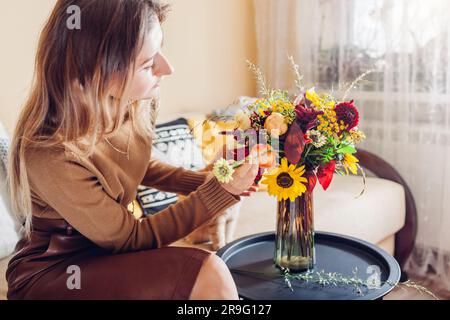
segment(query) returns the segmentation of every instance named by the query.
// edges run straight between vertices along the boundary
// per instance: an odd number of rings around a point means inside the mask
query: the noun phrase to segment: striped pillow
[[[152,153],[152,157],[169,164],[187,169],[196,171],[205,167],[201,150],[196,144],[187,120],[182,118],[173,121],[157,125],[155,138],[153,142]],[[140,205],[143,209],[145,215],[154,214],[177,202],[178,200],[178,195],[173,193],[165,192],[143,186],[139,186],[137,194],[137,199]]]

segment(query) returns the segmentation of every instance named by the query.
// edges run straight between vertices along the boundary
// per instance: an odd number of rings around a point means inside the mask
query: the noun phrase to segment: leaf
[[[296,164],[300,161],[303,150],[304,150],[305,144],[304,134],[297,122],[294,122],[290,127],[287,135],[284,148],[286,157],[291,164]]]
[[[333,176],[336,166],[336,162],[337,161],[333,160],[324,165],[320,165],[317,172],[317,177],[324,190],[327,190],[333,178]]]
[[[340,154],[344,154],[349,153],[351,154],[356,153],[356,149],[352,146],[350,145],[341,145],[337,150],[336,152]]]

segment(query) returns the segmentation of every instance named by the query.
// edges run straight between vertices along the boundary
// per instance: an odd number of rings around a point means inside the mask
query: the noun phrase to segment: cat
[[[241,201],[225,210],[225,211],[219,214],[211,220],[194,230],[194,231],[184,238],[185,241],[191,244],[197,244],[211,242],[211,247],[213,251],[216,251],[234,240],[234,235],[239,216],[243,197]],[[214,162],[227,152],[225,144],[222,149],[214,157],[215,160],[199,172],[208,172],[212,171]]]

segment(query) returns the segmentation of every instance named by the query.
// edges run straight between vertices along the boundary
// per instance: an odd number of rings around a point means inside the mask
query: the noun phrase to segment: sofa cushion
[[[334,232],[340,233],[359,238],[373,243],[377,243],[400,230],[403,226],[405,222],[405,195],[403,187],[399,184],[388,180],[371,177],[367,177],[366,189],[363,195],[357,198],[362,188],[362,179],[358,176],[336,176],[329,189],[325,192],[320,188],[316,188],[315,197],[316,221],[318,230]]]
[[[11,212],[9,198],[8,185],[6,173],[7,162],[7,155],[9,144],[9,138],[0,121],[0,259],[8,255],[12,252],[17,241],[18,241],[17,226]]]
[[[315,217],[315,225],[317,230],[339,233],[357,237],[376,244],[383,243],[403,226],[405,214],[404,192],[402,186],[390,181],[371,177],[367,178],[366,192],[359,198],[355,199],[361,188],[361,178],[353,176],[335,176],[334,181],[326,192],[322,191],[319,185],[314,195]],[[256,233],[275,230],[276,204],[276,198],[268,196],[266,192],[257,192],[243,202],[235,235],[235,239]],[[0,261],[0,300],[6,298],[7,285],[4,276],[8,260],[4,259]],[[209,250],[209,246],[205,244],[193,245],[182,239],[172,244],[174,246],[194,246]]]
[[[180,118],[170,122],[158,124],[155,131],[155,137],[153,141],[152,152],[152,157],[174,166],[181,167],[195,171],[205,167],[201,152],[199,148],[196,144],[187,120],[183,118]],[[154,214],[177,202],[178,198],[177,194],[161,191],[153,188],[149,188],[141,185],[138,189],[137,198],[141,207],[143,208],[145,215]]]

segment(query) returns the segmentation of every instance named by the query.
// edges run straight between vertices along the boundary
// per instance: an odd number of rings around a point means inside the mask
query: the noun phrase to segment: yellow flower
[[[258,114],[261,116],[265,116],[265,110],[264,109],[260,107],[258,110]]]
[[[244,130],[244,131],[251,128],[251,121],[249,117],[246,113],[241,110],[237,112],[235,116],[235,120],[237,124],[239,129]]]
[[[313,88],[306,91],[306,98],[311,101],[311,102],[314,106],[318,107],[318,108],[322,106],[323,101],[317,93],[316,93],[314,88]]]
[[[359,161],[356,157],[348,153],[346,154],[345,154],[343,159],[342,162],[344,166],[344,168],[347,174],[349,174],[349,171],[355,175],[357,174],[358,168],[357,164]]]
[[[277,196],[278,201],[290,199],[292,202],[299,196],[301,196],[306,190],[306,185],[307,179],[303,175],[305,171],[305,167],[296,168],[296,165],[288,165],[287,157],[281,160],[281,166],[264,175],[264,179],[260,183],[268,185],[268,193],[272,196]]]
[[[340,132],[340,128],[337,119],[335,111],[331,109],[324,109],[324,114],[318,116],[319,123],[318,130],[323,131],[329,135],[332,136]]]
[[[358,143],[366,139],[366,138],[365,134],[361,131],[357,130],[351,130],[349,136],[347,136],[346,140],[350,142],[357,143]]]
[[[291,102],[287,102],[279,99],[275,101],[274,101],[271,106],[272,107],[272,111],[275,112],[281,113],[285,111],[294,110],[295,108],[295,107]]]
[[[326,107],[330,109],[333,109],[336,103],[334,103],[336,102],[331,100],[327,102],[326,103]]]

